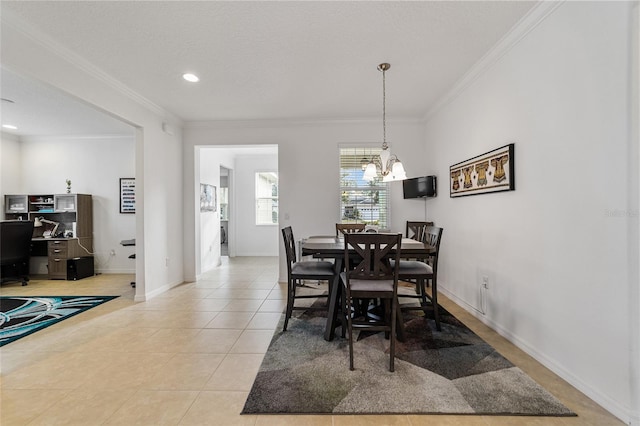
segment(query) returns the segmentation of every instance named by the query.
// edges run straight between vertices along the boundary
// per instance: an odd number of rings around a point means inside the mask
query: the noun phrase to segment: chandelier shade
[[[373,181],[378,175],[377,168],[373,160],[366,166],[363,176],[363,179],[367,181]]]

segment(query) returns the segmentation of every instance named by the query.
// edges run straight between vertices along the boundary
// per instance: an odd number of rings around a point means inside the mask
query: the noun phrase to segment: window
[[[265,225],[278,224],[278,176],[277,172],[256,172],[256,225]]]
[[[340,207],[340,217],[342,223],[364,223],[384,228],[388,227],[389,208],[388,195],[388,184],[377,178],[372,182],[368,182],[362,179],[363,173],[363,161],[365,166],[373,155],[379,155],[381,148],[369,148],[360,147],[356,148],[340,148],[340,190],[341,194]]]

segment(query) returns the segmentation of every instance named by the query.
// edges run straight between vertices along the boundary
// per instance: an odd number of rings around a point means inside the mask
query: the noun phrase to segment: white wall
[[[233,193],[234,199],[231,227],[234,233],[233,237],[235,244],[235,256],[279,256],[279,241],[280,229],[278,224],[272,225],[256,225],[255,184],[255,172],[278,171],[278,160],[277,155],[268,156],[264,155],[238,155],[235,160]]]
[[[514,141],[515,147],[516,191],[451,199],[441,181],[441,194],[429,204],[430,217],[444,227],[439,282],[442,290],[624,421],[634,417],[630,392],[640,360],[630,358],[630,336],[640,332],[637,324],[629,323],[637,307],[627,301],[638,282],[630,279],[631,262],[639,257],[628,249],[637,245],[638,233],[629,233],[629,221],[638,221],[637,182],[630,179],[639,163],[630,136],[630,4],[621,2],[565,2],[491,65],[436,114],[431,116],[426,126],[427,162],[441,176],[447,176],[449,166]],[[483,315],[474,310],[481,308],[479,281],[484,274],[490,278]]]
[[[194,162],[189,160],[195,146],[236,145],[278,145],[279,197],[280,228],[291,225],[296,239],[311,235],[335,234],[335,224],[339,219],[339,144],[370,143],[378,147],[381,139],[381,124],[379,120],[366,121],[323,122],[311,123],[302,122],[240,123],[186,123],[184,132],[185,192],[189,197],[186,206],[195,205],[195,191],[187,179],[194,174]],[[401,158],[409,175],[416,176],[427,174],[429,167],[426,163],[425,147],[422,141],[424,131],[423,124],[417,121],[399,121],[387,120],[387,132],[392,152]],[[425,218],[425,203],[414,200],[403,200],[401,182],[392,182],[391,187],[392,204],[391,219],[391,228],[404,233],[406,219],[421,220]],[[195,245],[193,231],[195,225],[189,213],[185,213],[185,276],[189,279],[196,267],[188,261],[195,256],[190,247]],[[286,281],[286,269],[280,231],[274,234],[280,257],[280,281]],[[234,192],[242,191],[236,186]],[[195,209],[190,213],[195,217]]]
[[[21,166],[18,160],[21,156],[21,146],[18,137],[2,132],[0,134],[0,194],[8,194],[23,193],[21,182]],[[0,202],[2,205],[2,212],[4,212],[4,196]]]
[[[38,194],[57,194],[66,192],[66,178],[71,180],[73,193],[91,194],[93,202],[93,217],[94,229],[93,234],[94,256],[97,272],[106,273],[135,273],[135,262],[127,257],[134,252],[132,247],[124,247],[119,244],[121,240],[135,238],[135,215],[119,213],[119,178],[135,176],[135,135],[132,127],[131,135],[122,137],[106,136],[54,138],[46,137],[21,139],[21,155],[15,159],[15,163],[20,166],[21,193]],[[115,250],[116,256],[110,256],[110,250]],[[41,269],[38,273],[47,273]]]

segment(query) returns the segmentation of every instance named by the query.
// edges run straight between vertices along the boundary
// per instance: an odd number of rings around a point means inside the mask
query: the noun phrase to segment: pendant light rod
[[[383,143],[382,148],[387,150],[388,146],[386,140],[386,76],[385,72],[390,68],[390,63],[382,63],[377,66],[378,70],[382,72],[383,78]]]

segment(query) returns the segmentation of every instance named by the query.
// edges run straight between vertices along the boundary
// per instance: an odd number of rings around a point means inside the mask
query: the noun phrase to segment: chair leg
[[[396,306],[396,319],[397,341],[403,342],[406,340],[405,338],[403,318],[402,311],[400,308],[399,302],[397,298],[396,298],[395,302]]]
[[[348,332],[349,346],[349,358],[350,370],[353,371],[354,369],[353,343],[353,330],[351,310],[352,308],[351,299],[348,297],[346,297],[346,303],[347,307],[346,311],[347,323]]]
[[[384,299],[379,302],[383,304],[383,309],[384,309],[383,313],[385,324],[390,327],[392,322],[391,319],[391,313],[392,309],[391,306],[390,299]],[[385,339],[390,339],[391,332],[389,331],[385,331]]]
[[[434,318],[436,325],[436,327],[437,331],[441,331],[441,326],[439,317],[439,313],[437,297],[437,280],[434,278],[432,281],[432,296],[431,301],[433,306],[434,314]]]
[[[396,315],[397,307],[397,302],[395,299],[391,299],[390,302],[391,308],[390,319],[391,323],[390,352],[390,369],[389,367],[390,372],[394,372],[395,350],[396,337],[397,319],[397,313]]]
[[[283,331],[287,331],[288,322],[292,315],[293,308],[295,296],[295,291],[296,283],[294,279],[289,279],[288,282],[287,300],[287,304],[284,323],[283,327]]]
[[[342,312],[341,321],[341,337],[346,338],[347,331],[348,327],[348,322],[347,315],[349,315],[347,308],[346,295],[346,289],[342,286],[339,298],[340,298],[340,304]]]
[[[426,280],[423,278],[421,278],[417,280],[417,286],[418,284],[420,289],[419,292],[421,299],[421,303],[424,309],[425,305],[426,307],[427,301],[426,291],[425,284]]]

